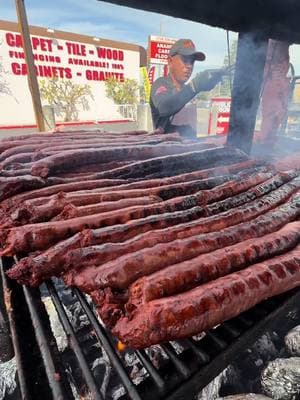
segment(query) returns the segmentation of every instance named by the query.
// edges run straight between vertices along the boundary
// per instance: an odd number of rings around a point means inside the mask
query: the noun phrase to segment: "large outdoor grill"
[[[90,299],[76,288],[65,287],[60,279],[53,278],[35,289],[17,283],[7,277],[6,273],[18,260],[11,257],[1,257],[0,306],[5,311],[0,318],[2,329],[6,334],[6,340],[2,341],[6,360],[10,360],[15,356],[18,381],[18,393],[14,400],[23,399],[67,400],[72,399],[142,400],[159,399],[192,399],[211,381],[267,331],[275,330],[280,335],[284,335],[299,322],[299,310],[300,292],[299,288],[272,298],[194,337],[157,345],[134,351],[123,346],[103,325]],[[295,19],[294,1],[287,2],[286,9],[293,17],[290,31],[282,21],[282,2],[267,1],[268,7],[263,6],[261,1],[256,1],[252,8],[235,1],[228,2],[235,13],[231,16],[217,1],[210,3],[200,1],[188,6],[173,2],[168,6],[163,2],[139,2],[132,0],[114,2],[183,17],[240,31],[235,77],[233,85],[230,130],[227,143],[250,154],[269,37],[286,40],[290,37],[299,43],[300,37]],[[169,177],[179,174],[213,167],[205,161],[204,165],[194,165],[195,159],[190,160],[191,169],[186,170],[184,161],[174,167],[172,163],[165,164],[167,174],[154,163],[139,169],[133,161],[163,157],[163,153],[144,157],[144,150],[128,159],[124,156],[126,147],[118,149],[121,163],[115,165],[116,158],[103,160],[99,143],[99,150],[85,150],[86,154],[78,154],[73,149],[73,155],[67,160],[56,150],[57,162],[43,163],[53,152],[41,154],[30,149],[31,155],[17,161],[20,174],[12,168],[6,168],[6,176],[16,178],[9,190],[13,188],[11,196],[34,189],[48,180],[52,186],[51,179],[77,179],[80,174],[83,182],[86,174],[102,171],[96,179],[129,178],[151,179]],[[23,258],[37,250],[46,251],[53,244],[48,236],[42,248],[34,247],[35,232],[34,229],[30,241],[18,241],[18,236],[11,236],[12,242],[1,243],[6,255],[20,254]],[[146,135],[140,145],[152,146],[153,136]],[[15,184],[22,176],[22,170],[24,175],[30,175],[28,182],[22,182],[21,189]],[[84,167],[94,162],[105,169],[95,170]],[[296,153],[292,167],[299,171],[299,160]],[[180,159],[183,150],[169,154],[176,154],[176,159]],[[68,238],[71,233],[65,229],[65,236],[57,240]],[[165,137],[155,143],[165,146]],[[132,145],[135,149],[135,135],[131,135]],[[115,171],[120,167],[118,174],[110,176],[111,170]],[[266,8],[274,6],[273,13],[268,13]],[[93,161],[86,162],[87,157],[94,157]],[[90,222],[89,229],[98,228]],[[261,6],[261,18],[256,18]],[[285,255],[292,247],[282,250]],[[179,139],[172,136],[169,140],[174,141]],[[183,6],[186,14],[180,14]],[[291,220],[299,222],[299,216]],[[62,169],[67,163],[69,170]],[[28,219],[24,224],[32,222]]]
[[[79,330],[75,330],[73,317],[66,306],[65,289],[59,280],[49,281],[38,289],[23,287],[6,278],[5,271],[15,261],[11,258],[3,258],[1,264],[2,294],[7,312],[7,327],[11,333],[11,339],[16,359],[19,388],[19,398],[28,399],[103,399],[117,398],[122,399],[191,399],[215,377],[244,350],[249,347],[265,332],[276,328],[277,332],[284,334],[295,325],[295,319],[299,310],[300,290],[295,290],[264,302],[235,318],[224,323],[209,331],[205,335],[133,352],[129,350],[119,352],[117,342],[103,326],[94,311],[91,304],[81,292],[76,289],[72,290],[72,303],[78,305],[76,313],[85,316],[87,323]],[[49,321],[49,316],[41,299],[50,296],[68,341],[68,351],[60,355]],[[105,372],[100,368],[98,372],[91,366],[104,350],[110,363],[104,364],[113,371],[108,379],[114,381],[114,385],[119,388],[119,395],[115,397],[109,392],[110,382],[104,382]],[[126,360],[126,353],[134,360],[138,373],[133,371]]]
[[[244,152],[202,141],[198,143],[178,143],[177,134],[171,135],[172,142],[167,144],[168,135],[149,135],[132,132],[127,140],[139,142],[120,148],[120,138],[108,132],[96,137],[99,148],[75,150],[81,157],[74,159],[74,149],[58,153],[24,165],[11,163],[9,168],[3,168],[0,183],[2,188],[1,217],[1,314],[0,325],[1,365],[10,362],[10,380],[14,380],[13,359],[16,364],[19,395],[12,399],[112,399],[191,399],[268,330],[284,335],[297,324],[300,292],[297,288],[299,273],[299,159],[279,144],[272,160],[250,159]],[[195,308],[199,316],[211,322],[205,327],[197,325],[191,333],[181,332],[188,324],[188,318],[174,320],[178,327],[176,335],[153,338],[139,332],[138,343],[115,331],[115,324],[130,316],[130,290],[140,277],[144,279],[166,271],[169,278],[172,267],[180,274],[199,269],[200,273],[173,280],[179,285],[172,296],[165,285],[162,301],[171,299],[185,307],[187,303],[175,296],[194,294],[193,288],[202,290],[215,301],[207,300],[207,309]],[[82,140],[79,133],[62,132],[43,138],[46,146],[63,138],[67,141],[89,140],[96,133],[87,131]],[[109,275],[115,268],[117,279],[124,277],[130,282],[118,291],[111,280],[98,288],[93,284],[101,284],[106,269]],[[77,216],[65,214],[63,210],[79,210],[73,202],[82,196],[90,201],[81,210],[91,206],[93,212]],[[150,203],[109,209],[120,201],[141,201],[132,194],[150,196]],[[237,275],[245,273],[253,280],[236,288]],[[17,147],[13,138],[0,144],[13,152]],[[226,302],[217,293],[219,284],[225,288]],[[91,268],[102,277],[98,280],[85,273]],[[119,144],[108,149],[101,141],[110,140]],[[256,272],[269,267],[268,278]],[[299,142],[291,139],[293,151],[299,149]],[[69,280],[69,273],[79,278],[78,284]],[[121,166],[115,164],[118,157],[127,163]],[[94,244],[97,253],[86,256]],[[36,155],[36,144],[32,143],[32,158]],[[139,144],[143,140],[151,141],[151,145]],[[95,161],[83,156],[94,154]],[[272,298],[260,305],[260,299]],[[163,331],[163,323],[154,332]],[[113,296],[106,298],[107,288]],[[92,296],[99,292],[100,301]],[[115,320],[116,305],[120,312]],[[282,162],[277,170],[278,157]],[[139,313],[143,305],[135,307]],[[6,172],[17,175],[6,177]],[[140,254],[145,255],[141,263]],[[105,154],[107,163],[102,162]],[[212,289],[205,288],[212,283]]]

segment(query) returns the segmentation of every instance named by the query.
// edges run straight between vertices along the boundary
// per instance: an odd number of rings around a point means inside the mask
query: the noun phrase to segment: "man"
[[[169,73],[167,77],[158,78],[152,85],[150,97],[150,104],[154,129],[162,128],[165,133],[175,132],[179,132],[182,137],[191,139],[196,137],[196,132],[189,123],[188,119],[184,114],[184,106],[195,96],[201,91],[210,91],[219,83],[222,77],[226,73],[226,69],[212,70],[207,70],[198,74],[187,84],[192,74],[195,61],[205,61],[205,54],[196,50],[193,42],[188,39],[180,39],[174,43],[170,50],[168,61]]]

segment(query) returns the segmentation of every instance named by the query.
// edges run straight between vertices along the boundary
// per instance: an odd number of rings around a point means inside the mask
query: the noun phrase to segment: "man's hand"
[[[213,89],[221,80],[224,75],[227,74],[227,70],[224,68],[220,69],[214,69],[206,70],[197,74],[191,81],[189,84],[192,88],[195,93],[197,93],[201,91],[209,91]]]

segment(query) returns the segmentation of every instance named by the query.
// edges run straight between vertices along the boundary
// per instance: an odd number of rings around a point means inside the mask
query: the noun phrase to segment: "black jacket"
[[[184,85],[182,89],[179,92],[174,85],[172,80],[169,75],[165,77],[158,78],[152,85],[150,97],[150,104],[154,128],[163,128],[166,134],[167,133],[178,131],[183,137],[190,138],[196,138],[196,133],[190,125],[176,125],[172,124],[172,120],[177,113],[196,95],[189,85]]]

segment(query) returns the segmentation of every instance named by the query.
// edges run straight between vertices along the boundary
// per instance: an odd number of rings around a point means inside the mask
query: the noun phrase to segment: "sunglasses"
[[[182,62],[186,65],[188,64],[193,65],[195,61],[195,58],[192,56],[184,56],[180,54],[179,53]]]
[[[186,65],[193,65],[195,61],[195,58],[193,56],[189,55],[182,55],[177,53],[172,56],[178,55],[183,63]]]

